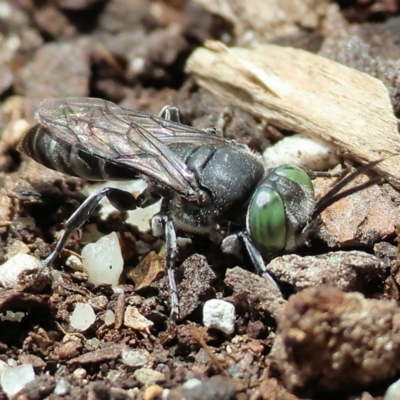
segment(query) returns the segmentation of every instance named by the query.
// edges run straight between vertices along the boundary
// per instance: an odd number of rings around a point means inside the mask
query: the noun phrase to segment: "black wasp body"
[[[176,227],[187,232],[207,233],[221,220],[244,222],[246,207],[255,187],[266,173],[260,158],[243,145],[233,141],[229,141],[216,134],[192,128],[171,120],[136,111],[124,109],[104,100],[85,98],[84,99],[50,100],[43,102],[38,112],[39,124],[26,135],[20,145],[20,150],[47,167],[74,176],[97,181],[144,178],[150,184],[147,190],[152,195],[163,195],[167,204],[165,210],[173,210],[170,215]],[[170,119],[170,109],[166,109]],[[174,112],[174,119],[179,117]]]
[[[26,134],[19,146],[20,150],[45,166],[67,174],[91,180],[128,180],[143,177],[149,184],[147,190],[136,198],[132,194],[109,186],[88,197],[67,221],[65,231],[55,249],[44,262],[44,266],[50,265],[61,251],[71,232],[83,224],[102,198],[107,197],[116,208],[126,210],[148,205],[163,197],[161,212],[152,218],[152,232],[158,236],[165,235],[167,248],[167,267],[171,288],[171,321],[175,321],[179,313],[177,293],[173,270],[176,251],[176,228],[186,232],[207,234],[220,223],[233,223],[240,228],[239,233],[228,236],[223,243],[224,250],[229,251],[236,247],[238,240],[242,240],[258,272],[268,277],[259,249],[271,252],[284,250],[291,251],[305,242],[317,215],[328,205],[336,200],[335,195],[345,184],[338,186],[315,205],[313,186],[309,177],[303,169],[289,165],[270,169],[265,166],[260,156],[252,152],[248,147],[233,140],[225,139],[211,130],[201,131],[180,123],[177,108],[166,106],[158,117],[142,112],[125,109],[105,100],[89,98],[47,99],[40,106],[36,115],[39,123]],[[350,175],[347,182],[355,177]]]

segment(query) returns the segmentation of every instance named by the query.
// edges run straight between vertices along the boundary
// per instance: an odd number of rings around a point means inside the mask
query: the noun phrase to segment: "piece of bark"
[[[400,148],[397,121],[394,115],[387,90],[382,82],[368,75],[303,50],[273,45],[262,45],[254,49],[234,48],[228,49],[218,42],[208,42],[208,48],[200,48],[194,52],[187,62],[186,71],[194,75],[199,85],[237,106],[278,126],[322,139],[334,144],[345,154],[356,160],[365,164],[380,159],[384,160],[373,169],[385,177],[393,185],[400,188]]]

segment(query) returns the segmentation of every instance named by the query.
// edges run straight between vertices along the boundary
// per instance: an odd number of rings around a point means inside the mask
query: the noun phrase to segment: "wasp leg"
[[[244,244],[257,273],[263,277],[269,280],[275,287],[279,289],[277,284],[270,274],[266,270],[264,261],[260,253],[254,245],[247,232],[242,231],[228,236],[224,239],[221,247],[224,252],[232,254],[236,254],[241,245],[240,241]]]
[[[161,237],[164,233],[165,237],[167,250],[166,261],[167,270],[171,294],[170,304],[171,303],[170,321],[171,327],[175,326],[177,318],[179,317],[179,302],[177,288],[174,271],[175,269],[175,263],[177,247],[175,227],[168,215],[161,213],[154,215],[151,222],[153,234],[158,237]]]
[[[178,123],[181,123],[180,118],[180,113],[178,108],[170,105],[165,105],[161,110],[158,115],[160,117],[167,120]],[[216,135],[223,136],[223,130],[226,124],[226,111],[221,114],[217,122],[217,126],[204,129],[204,131],[212,135]]]
[[[302,169],[306,172],[308,176],[312,179],[319,177],[327,177],[325,178],[339,177],[343,176],[349,172],[350,168],[348,167],[342,168],[338,170],[334,171],[314,171],[310,169],[302,167]]]
[[[120,210],[127,210],[134,209],[141,205],[141,199],[136,199],[131,193],[118,189],[109,187],[105,187],[100,192],[90,195],[78,208],[67,221],[65,225],[65,230],[54,250],[43,262],[42,267],[47,267],[52,264],[55,259],[62,250],[68,238],[73,231],[81,227],[93,212],[99,203],[104,197],[108,198],[113,206]]]
[[[167,105],[163,107],[159,113],[159,117],[173,122],[180,123],[180,119],[179,110],[177,107],[169,105]]]

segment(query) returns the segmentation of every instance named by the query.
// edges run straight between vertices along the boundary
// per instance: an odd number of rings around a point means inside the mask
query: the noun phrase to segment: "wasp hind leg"
[[[61,252],[71,233],[75,230],[79,229],[90,216],[92,214],[99,203],[104,197],[107,197],[112,205],[116,208],[121,211],[134,209],[141,205],[142,202],[140,198],[136,199],[131,193],[118,189],[110,187],[105,187],[100,191],[89,196],[76,210],[66,222],[64,232],[61,237],[52,253],[43,261],[42,266],[44,268],[50,266]]]
[[[170,105],[165,105],[161,110],[158,115],[162,118],[177,123],[181,123],[180,118],[180,113],[178,108]],[[226,123],[226,112],[222,112],[218,119],[216,126],[204,129],[204,131],[212,135],[216,135],[223,136],[223,131],[225,127]]]

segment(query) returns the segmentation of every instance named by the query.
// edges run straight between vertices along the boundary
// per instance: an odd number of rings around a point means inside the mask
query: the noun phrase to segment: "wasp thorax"
[[[254,243],[260,248],[270,252],[275,252],[292,249],[296,247],[296,233],[307,224],[314,209],[314,189],[310,178],[304,170],[294,165],[283,165],[269,171],[267,175],[261,182],[255,191],[252,197],[248,208],[246,221],[247,229]]]

